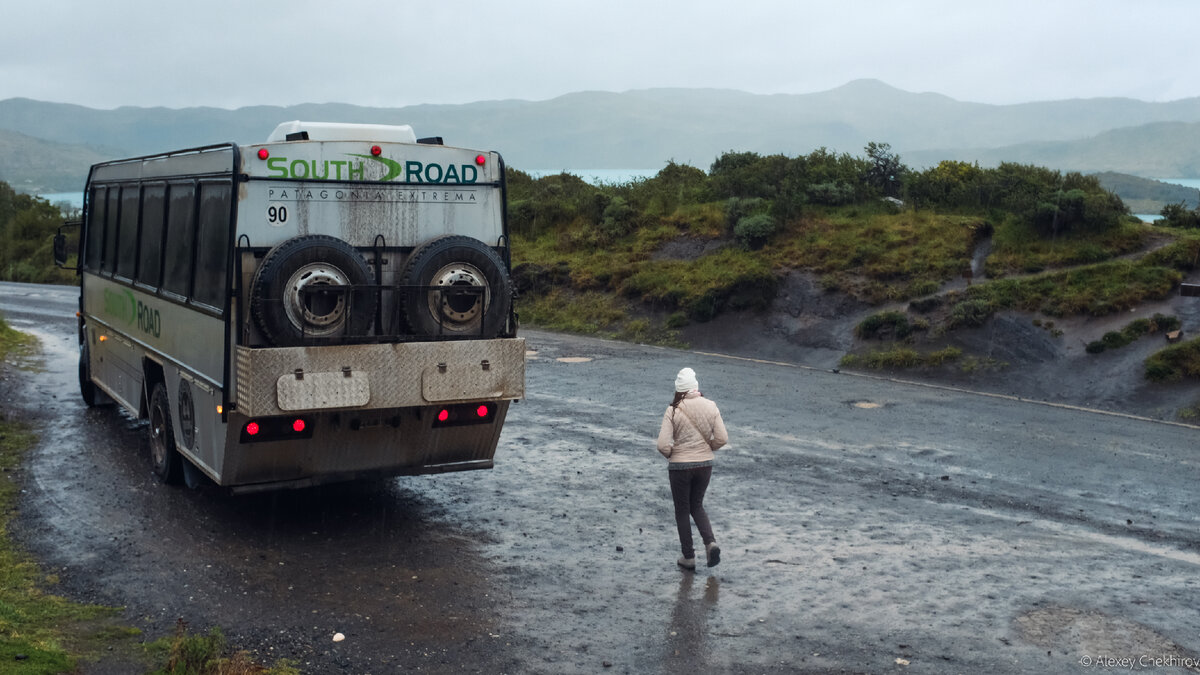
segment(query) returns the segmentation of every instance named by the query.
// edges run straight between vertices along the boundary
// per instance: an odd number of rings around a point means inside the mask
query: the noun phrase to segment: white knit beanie
[[[685,393],[694,390],[698,390],[698,382],[694,370],[690,368],[684,368],[679,371],[675,380],[675,391]]]

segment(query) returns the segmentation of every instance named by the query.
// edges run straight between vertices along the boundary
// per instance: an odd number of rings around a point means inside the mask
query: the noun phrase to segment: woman
[[[728,440],[726,428],[716,404],[702,397],[694,369],[684,367],[676,376],[674,400],[664,413],[656,448],[669,460],[669,475],[677,525],[683,556],[676,562],[685,569],[695,569],[695,557],[690,519],[694,519],[706,549],[708,567],[716,566],[720,560],[720,549],[716,543],[709,520],[703,506],[703,501],[711,476],[715,450],[725,445]]]

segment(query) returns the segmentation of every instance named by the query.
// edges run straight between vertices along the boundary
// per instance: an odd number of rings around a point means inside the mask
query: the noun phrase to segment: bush
[[[777,222],[772,216],[765,214],[757,214],[740,219],[734,229],[734,235],[741,245],[751,250],[760,248],[775,234],[778,228]]]
[[[1149,357],[1145,363],[1145,377],[1153,381],[1160,382],[1176,381],[1186,376],[1193,377],[1200,377],[1200,339],[1194,339],[1189,341],[1170,346],[1157,352]]]
[[[771,203],[761,198],[745,198],[735,197],[726,200],[725,206],[727,233],[733,235],[738,224],[741,220],[749,216],[769,213]]]
[[[855,327],[855,335],[861,339],[870,339],[891,337],[895,339],[901,340],[912,334],[914,327],[909,321],[905,313],[897,311],[887,311],[870,315]]]
[[[993,315],[994,311],[991,305],[987,300],[979,299],[961,301],[952,308],[949,322],[950,328],[965,327],[981,327]]]

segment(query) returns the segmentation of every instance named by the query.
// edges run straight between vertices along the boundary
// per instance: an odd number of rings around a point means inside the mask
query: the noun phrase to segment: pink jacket
[[[717,405],[713,402],[702,397],[699,392],[692,391],[679,404],[678,409],[668,406],[663,417],[657,443],[657,450],[673,463],[709,461],[714,459],[714,451],[728,443],[727,431]]]

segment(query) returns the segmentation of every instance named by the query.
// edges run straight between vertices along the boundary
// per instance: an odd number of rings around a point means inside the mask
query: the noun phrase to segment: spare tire
[[[305,235],[286,240],[270,250],[259,265],[251,285],[251,312],[256,324],[268,343],[274,346],[298,346],[313,338],[327,338],[337,336],[363,336],[369,332],[375,312],[377,297],[373,290],[335,291],[338,286],[372,284],[371,272],[362,255],[345,241],[326,235]],[[333,292],[321,293],[328,286]]]
[[[413,334],[421,336],[494,337],[502,333],[511,309],[512,297],[511,283],[504,263],[496,251],[479,240],[465,236],[450,235],[434,239],[415,250],[406,263],[398,279],[399,311],[403,322]]]

